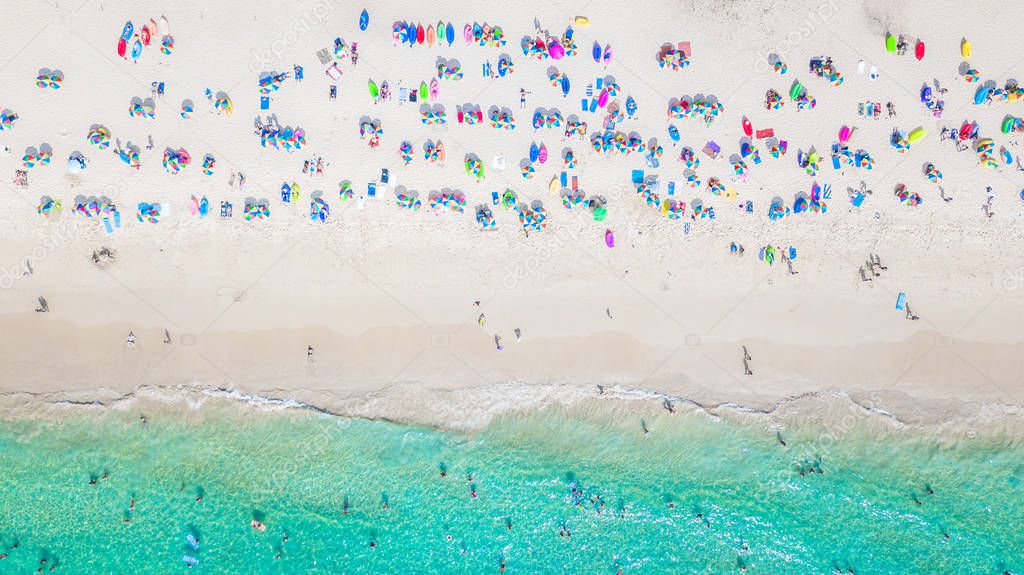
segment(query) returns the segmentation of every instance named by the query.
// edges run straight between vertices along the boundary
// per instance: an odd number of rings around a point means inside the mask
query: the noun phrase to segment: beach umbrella
[[[991,91],[988,87],[983,86],[978,88],[975,95],[974,100],[974,105],[979,105],[985,103],[987,100]]]
[[[110,131],[103,127],[97,127],[90,130],[87,137],[89,142],[102,150],[106,149],[110,145]]]
[[[161,41],[161,52],[165,55],[169,55],[173,52],[174,48],[174,41],[173,37],[169,35],[165,35]]]

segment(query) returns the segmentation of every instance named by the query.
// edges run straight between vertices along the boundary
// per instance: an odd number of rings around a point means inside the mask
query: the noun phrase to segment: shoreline
[[[60,420],[93,412],[122,412],[199,422],[225,408],[236,414],[305,413],[343,419],[372,421],[458,433],[484,432],[493,422],[509,417],[528,418],[540,412],[554,411],[586,419],[612,417],[622,423],[652,417],[666,423],[676,414],[702,415],[714,420],[770,432],[817,431],[836,437],[853,432],[888,436],[894,434],[909,438],[930,438],[940,445],[954,446],[964,440],[1009,441],[1015,443],[1024,440],[1024,409],[1014,406],[975,403],[950,406],[951,402],[933,402],[933,417],[919,416],[911,420],[901,419],[901,411],[889,411],[890,405],[872,403],[878,396],[853,397],[840,390],[823,390],[780,399],[768,407],[744,405],[733,402],[710,404],[654,391],[611,386],[599,391],[592,386],[560,385],[541,386],[541,399],[536,399],[539,385],[495,384],[487,388],[420,392],[419,402],[428,404],[432,409],[380,407],[398,400],[398,396],[416,387],[396,390],[393,395],[356,398],[319,396],[320,403],[307,403],[296,398],[296,394],[271,391],[258,393],[191,383],[164,387],[144,386],[121,395],[109,389],[41,393],[11,392],[0,394],[0,422]],[[528,405],[512,406],[505,398],[522,397],[524,392],[533,394],[534,401]],[[492,398],[492,405],[483,404],[484,397]],[[447,405],[449,410],[434,411],[440,405]],[[907,396],[907,405],[918,402]],[[462,419],[450,417],[456,411]]]

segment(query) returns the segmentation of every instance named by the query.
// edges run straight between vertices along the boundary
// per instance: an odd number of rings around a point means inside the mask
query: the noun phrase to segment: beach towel
[[[113,228],[110,221],[109,217],[103,217],[102,220],[105,230],[107,234],[112,234],[113,232]]]
[[[644,174],[643,170],[632,170],[631,181],[634,184],[642,184],[644,179]]]

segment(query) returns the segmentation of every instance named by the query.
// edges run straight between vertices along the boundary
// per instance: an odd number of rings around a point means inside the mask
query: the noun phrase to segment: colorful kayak
[[[1003,134],[1007,134],[1011,132],[1014,128],[1016,123],[1016,118],[1011,116],[1007,116],[1003,121],[1001,125],[1001,131]]]
[[[960,48],[962,57],[965,59],[969,59],[972,54],[972,46],[970,41],[965,38],[962,39]]]
[[[563,96],[567,96],[570,90],[570,83],[569,79],[567,75],[563,74],[561,81],[561,88]]]
[[[437,100],[439,93],[439,83],[436,77],[431,80],[429,88],[429,94],[431,100]]]
[[[925,54],[925,43],[919,39],[916,44],[915,49],[915,56],[918,61],[922,60]]]
[[[545,164],[548,157],[548,151],[545,145],[542,143],[539,149],[538,153],[538,157],[537,159],[540,164]]]
[[[141,56],[143,47],[141,41],[138,39],[136,39],[132,47],[131,56],[133,60],[137,60]]]
[[[529,152],[529,158],[530,162],[537,162],[539,155],[539,148],[535,142],[531,144]]]
[[[885,42],[886,50],[887,52],[892,53],[896,52],[896,47],[897,42],[895,36],[891,34],[887,34]]]
[[[120,57],[125,57],[127,50],[127,44],[124,38],[120,38],[118,41],[117,52]]]
[[[553,194],[557,194],[561,189],[560,182],[558,176],[553,176],[549,183],[549,192]]]
[[[594,61],[600,64],[603,53],[602,49],[599,43],[595,41],[592,48],[592,56]]]
[[[446,40],[449,46],[453,45],[455,39],[455,35],[454,28],[451,22],[449,22],[446,27],[445,36],[446,36]]]
[[[367,28],[369,23],[369,16],[367,10],[363,9],[360,15],[359,20],[359,29],[364,32]]]
[[[747,137],[751,137],[753,133],[752,125],[748,118],[744,116],[742,119],[742,125],[743,131]]]
[[[134,33],[134,27],[131,21],[127,21],[122,30],[121,38],[127,42],[131,38]]]
[[[416,43],[422,45],[425,40],[425,31],[421,24],[419,25],[416,32]]]
[[[432,47],[436,40],[436,34],[434,26],[430,25],[427,30],[427,42],[428,46]]]
[[[463,34],[464,40],[467,45],[471,44],[473,39],[473,35],[472,26],[467,23],[464,27]]]
[[[614,233],[610,230],[606,230],[605,235],[605,243],[608,248],[614,248],[615,244]]]
[[[151,41],[150,31],[147,27],[143,27],[140,31],[140,38],[144,46],[148,46]]]
[[[368,88],[370,96],[376,101],[379,97],[379,88],[375,81],[374,82],[371,78],[368,82]]]
[[[423,101],[427,100],[428,96],[428,87],[426,82],[421,82],[419,89],[419,100]]]
[[[602,62],[606,65],[610,63],[613,57],[613,53],[612,49],[610,45],[606,45],[603,52],[602,58]]]
[[[417,30],[414,24],[409,23],[406,27],[406,38],[410,45],[410,47],[414,46],[416,42],[416,34]]]

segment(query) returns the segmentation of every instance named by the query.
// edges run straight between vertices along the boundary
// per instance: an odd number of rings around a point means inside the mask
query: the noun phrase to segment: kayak
[[[610,45],[606,45],[603,52],[602,59],[603,63],[606,65],[610,63],[612,59],[613,55],[612,49]]]
[[[592,52],[592,57],[595,62],[600,63],[602,55],[602,49],[600,44],[595,41],[593,45]]]
[[[964,59],[970,58],[972,54],[972,46],[970,41],[964,38],[961,43],[961,54]]]
[[[166,16],[161,16],[161,17],[158,23],[158,30],[161,37],[169,35],[169,25]]]
[[[529,152],[529,158],[530,162],[536,162],[539,156],[539,148],[536,143],[532,143]]]
[[[797,79],[793,84],[791,88],[790,95],[791,99],[795,100],[799,98],[803,92],[804,89],[801,83]]]
[[[431,80],[429,90],[431,100],[436,100],[439,94],[439,84],[436,77]]]
[[[614,248],[615,244],[614,233],[610,230],[606,230],[605,235],[605,243],[608,248]]]
[[[127,44],[124,38],[120,38],[118,42],[117,52],[120,57],[125,57],[127,49]]]
[[[472,42],[473,36],[472,28],[470,24],[465,24],[463,31],[464,42],[468,45]]]
[[[548,152],[546,146],[542,143],[539,149],[538,154],[537,160],[540,164],[544,164],[546,161],[548,156]]]
[[[851,129],[847,126],[843,126],[839,132],[839,142],[844,144],[848,142],[852,134]]]
[[[570,82],[568,76],[563,74],[561,81],[561,88],[563,96],[567,96],[570,90]]]
[[[747,137],[751,137],[753,133],[753,129],[751,124],[748,118],[744,116],[742,119],[742,126],[743,130]]]
[[[419,100],[423,101],[427,100],[428,96],[428,87],[426,82],[421,82],[419,89]]]
[[[445,33],[446,41],[450,47],[454,42],[455,37],[454,32],[454,28],[451,22],[449,22],[446,28]]]
[[[1013,130],[1016,122],[1015,118],[1011,116],[1007,116],[1003,121],[1001,125],[1001,133],[1006,134]]]
[[[132,47],[131,56],[133,60],[137,60],[141,55],[143,47],[141,41],[138,39],[136,39]]]
[[[427,30],[426,35],[426,40],[428,47],[432,47],[436,39],[435,30],[433,25],[430,25]]]
[[[890,53],[896,53],[896,46],[897,42],[895,37],[891,34],[887,34],[886,40],[885,41],[886,51]]]
[[[134,32],[134,27],[131,21],[127,21],[122,30],[121,38],[126,41],[130,39]]]
[[[423,45],[425,38],[425,31],[421,24],[417,27],[416,38],[416,43]]]
[[[915,47],[915,56],[918,61],[922,60],[925,54],[925,43],[919,39]]]
[[[549,183],[549,192],[553,194],[557,194],[561,187],[560,182],[558,176],[553,176]]]
[[[144,46],[150,45],[151,39],[150,32],[148,27],[143,27],[140,31],[140,38]]]

